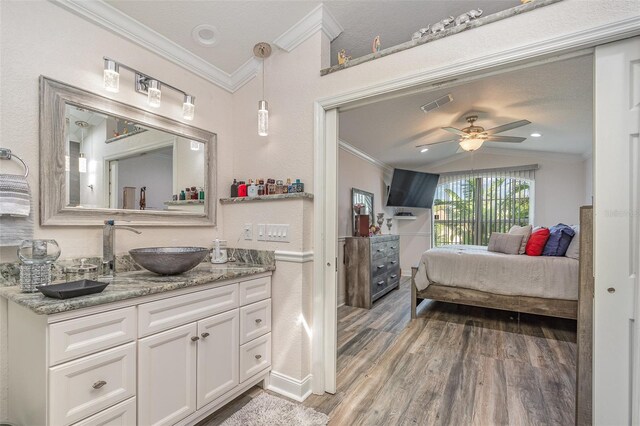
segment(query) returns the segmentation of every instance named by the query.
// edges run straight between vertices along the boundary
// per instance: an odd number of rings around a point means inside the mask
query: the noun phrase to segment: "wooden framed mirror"
[[[369,225],[375,224],[374,203],[374,194],[366,191],[355,188],[352,188],[351,199],[352,197],[352,235],[356,235],[357,226],[356,223],[356,211],[355,206],[359,204],[363,205],[365,210],[369,216]]]
[[[211,226],[216,224],[216,134],[117,101],[41,76],[40,81],[40,225],[45,226],[81,226],[102,225],[105,219],[125,220],[136,226]]]

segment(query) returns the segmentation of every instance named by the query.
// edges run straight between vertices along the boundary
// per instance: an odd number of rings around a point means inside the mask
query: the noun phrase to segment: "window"
[[[462,173],[442,174],[436,191],[433,208],[434,246],[457,244],[487,245],[492,232],[507,232],[514,225],[523,226],[532,223],[534,184],[535,165],[511,169],[499,169]]]

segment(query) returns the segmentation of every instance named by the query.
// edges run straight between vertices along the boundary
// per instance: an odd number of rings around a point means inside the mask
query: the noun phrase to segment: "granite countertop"
[[[46,297],[40,293],[22,293],[19,286],[0,287],[0,296],[30,309],[37,314],[50,315],[134,298],[148,295],[161,293],[184,288],[193,287],[245,277],[276,270],[274,265],[263,264],[229,263],[221,265],[213,265],[209,263],[202,263],[194,269],[183,274],[171,276],[163,276],[144,270],[119,273],[115,278],[101,278],[97,281],[111,282],[102,293],[67,299],[58,299]]]

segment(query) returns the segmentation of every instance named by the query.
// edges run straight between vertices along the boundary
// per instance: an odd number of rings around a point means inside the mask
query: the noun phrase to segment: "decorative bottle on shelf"
[[[301,179],[296,179],[296,181],[294,185],[295,189],[294,193],[295,192],[300,193],[304,192],[304,184],[299,180]]]
[[[230,196],[231,198],[238,197],[238,184],[236,180],[237,179],[234,179],[230,189]]]
[[[296,192],[295,188],[291,182],[291,179],[289,178],[287,178],[287,183],[288,193],[294,193]]]
[[[186,194],[184,190],[182,190],[179,195],[179,200],[182,201],[186,199]]]
[[[244,181],[239,181],[237,191],[238,189],[238,193],[237,196],[240,197],[247,197],[247,186]]]
[[[283,182],[282,180],[278,180],[276,181],[275,190],[275,194],[283,194],[284,192],[284,187]]]
[[[258,187],[255,182],[250,181],[250,183],[247,189],[247,196],[250,197],[257,197],[258,195]]]
[[[257,180],[258,184],[258,195],[261,196],[265,195],[265,188],[264,179],[259,179]]]
[[[199,200],[204,200],[205,198],[205,192],[203,187],[200,187],[199,190]]]

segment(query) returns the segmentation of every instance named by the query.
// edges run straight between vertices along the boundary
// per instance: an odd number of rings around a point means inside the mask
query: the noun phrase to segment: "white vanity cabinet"
[[[9,303],[9,382],[10,416],[22,424],[59,426],[76,425],[190,425],[198,422],[252,386],[268,379],[271,363],[271,281],[270,272],[245,279],[182,289],[50,315],[39,315],[15,303]]]

